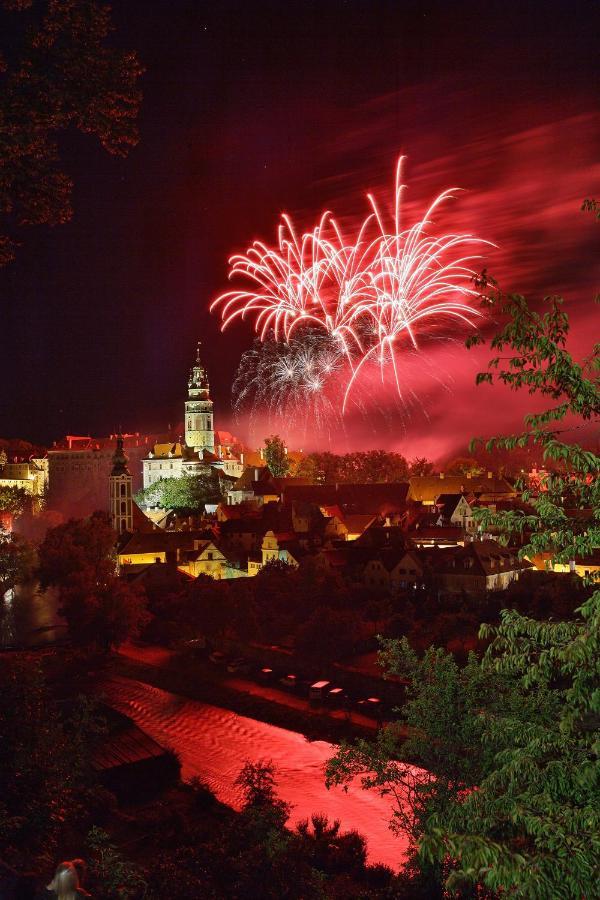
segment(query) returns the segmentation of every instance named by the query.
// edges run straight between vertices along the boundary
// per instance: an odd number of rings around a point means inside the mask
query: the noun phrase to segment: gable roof
[[[125,556],[144,553],[166,553],[178,550],[194,550],[194,541],[206,539],[206,531],[171,531],[157,530],[150,533],[138,532],[133,534],[123,546],[119,552],[119,556]]]
[[[167,443],[155,443],[148,455],[149,458],[167,459],[176,458],[181,458],[183,454],[182,449],[182,444],[179,442],[169,442]]]
[[[408,484],[403,482],[379,484],[350,484],[342,483],[327,485],[314,485],[286,484],[283,488],[282,498],[285,503],[300,501],[309,502],[322,507],[338,506],[346,514],[350,513],[380,515],[395,511],[405,511],[407,507]]]
[[[409,480],[409,500],[433,503],[441,494],[463,494],[470,492],[480,495],[499,497],[516,496],[516,492],[513,485],[504,478],[495,476],[478,476],[470,478],[466,475],[430,475],[426,476],[412,476]]]
[[[447,519],[451,518],[460,502],[464,497],[464,493],[443,493],[438,496],[434,504],[439,508],[442,515]]]

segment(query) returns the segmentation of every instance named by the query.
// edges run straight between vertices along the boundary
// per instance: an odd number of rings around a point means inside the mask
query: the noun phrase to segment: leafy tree
[[[141,95],[138,84],[142,70],[134,53],[118,50],[107,41],[112,30],[109,7],[93,0],[72,0],[65,2],[50,0],[5,0],[2,4],[7,27],[6,55],[0,53],[0,157],[2,161],[0,176],[0,209],[4,233],[0,233],[0,266],[13,259],[17,243],[15,233],[24,225],[55,225],[69,221],[71,214],[72,181],[60,165],[58,138],[73,128],[84,134],[94,134],[108,153],[125,156],[138,139],[136,121]]]
[[[480,711],[491,700],[495,705],[506,690],[499,676],[482,672],[475,656],[471,654],[466,667],[460,668],[450,653],[431,647],[420,660],[404,638],[400,640],[382,639],[380,661],[388,675],[396,675],[407,681],[406,698],[399,720],[380,731],[375,742],[360,740],[353,745],[344,744],[327,765],[327,784],[343,784],[360,775],[364,787],[377,789],[394,799],[392,828],[408,837],[410,849],[415,852],[428,818],[434,810],[443,809],[458,798],[465,789],[477,783],[485,770],[491,751],[482,742],[483,724]]]
[[[477,461],[477,460],[472,457],[458,457],[448,463],[444,468],[445,472],[452,475],[478,475],[482,473],[483,469]]]
[[[575,622],[537,622],[514,611],[503,610],[499,627],[482,626],[482,637],[492,639],[482,669],[517,681],[524,704],[539,701],[541,706],[526,717],[521,707],[503,709],[495,716],[486,715],[484,738],[496,751],[492,768],[463,802],[431,818],[422,846],[423,858],[439,861],[449,855],[456,860],[448,885],[483,883],[487,888],[529,898],[592,896],[596,893],[600,852],[600,726],[600,590],[595,590],[579,609]],[[480,373],[478,382],[492,382],[495,375],[511,388],[552,398],[554,405],[544,412],[525,416],[525,429],[518,435],[492,439],[487,446],[515,447],[538,444],[544,457],[560,465],[561,471],[548,475],[547,489],[537,497],[523,496],[533,507],[533,514],[482,513],[480,519],[509,533],[528,534],[521,555],[548,553],[559,563],[590,554],[600,541],[599,457],[577,445],[561,442],[559,422],[589,422],[600,415],[598,344],[584,367],[575,362],[566,348],[569,326],[560,298],[549,298],[549,312],[537,314],[520,295],[505,296],[495,288],[484,296],[484,302],[510,317],[507,325],[492,339],[491,346],[499,353],[489,364],[491,371]]]
[[[3,790],[0,799],[0,839],[3,861],[15,866],[27,866],[29,870],[40,861],[48,867],[69,828],[77,829],[79,823],[85,820],[86,809],[93,800],[95,790],[91,762],[92,743],[102,727],[93,704],[81,699],[67,712],[56,704],[44,680],[40,667],[21,655],[5,655],[0,661],[0,678],[3,688],[0,694],[0,781]]]
[[[27,580],[32,576],[35,565],[35,557],[33,549],[30,544],[18,535],[6,535],[0,528],[0,599],[7,589]],[[0,616],[3,606],[0,601]]]
[[[360,635],[360,619],[357,614],[351,611],[332,609],[326,606],[317,608],[306,622],[297,629],[295,645],[297,653],[304,659],[319,665],[328,664],[346,657],[350,655]]]
[[[232,622],[231,597],[229,586],[225,581],[216,581],[208,575],[201,574],[182,591],[170,606],[170,615],[175,617],[181,636],[195,637],[200,634],[210,639],[221,638]]]
[[[472,792],[455,804],[431,816],[420,848],[425,860],[440,862],[449,856],[456,860],[447,887],[481,883],[491,890],[525,898],[563,898],[595,896],[600,855],[600,768],[598,760],[600,702],[597,695],[600,681],[600,605],[598,592],[581,607],[581,622],[537,622],[505,609],[498,627],[482,626],[482,636],[493,638],[484,660],[483,671],[516,680],[522,702],[483,717],[483,741],[495,750],[493,763]]]
[[[102,900],[135,900],[135,898],[146,896],[147,885],[139,868],[125,857],[118,848],[111,840],[108,834],[99,827],[95,826],[87,833],[86,843],[90,851],[89,864],[91,878],[96,880],[101,892]]]
[[[287,450],[283,441],[279,435],[272,435],[264,439],[265,447],[265,459],[268,467],[271,473],[274,477],[284,477],[289,473],[290,467],[290,463],[287,454]]]
[[[146,598],[143,588],[112,575],[98,580],[92,567],[88,566],[71,576],[68,583],[60,586],[61,613],[67,621],[69,633],[79,645],[107,651],[118,647],[128,639],[138,637],[141,629],[150,619],[146,609]]]
[[[4,486],[0,488],[0,511],[4,511],[9,513],[14,516],[20,515],[26,508],[30,502],[30,496],[23,488],[19,488],[15,486]]]
[[[389,729],[375,743],[342,748],[330,765],[330,778],[342,782],[358,772],[366,785],[388,788],[397,796],[396,821],[409,833],[418,852],[412,859],[423,871],[434,870],[450,890],[468,890],[528,898],[595,897],[600,855],[600,689],[600,591],[595,590],[570,621],[536,621],[511,610],[502,610],[500,625],[481,627],[481,638],[492,642],[479,666],[472,657],[464,672],[471,680],[458,691],[456,677],[445,677],[431,697],[427,693],[446,666],[437,665],[420,687],[413,680],[411,699],[404,712],[404,723],[412,727],[412,746],[391,742]],[[566,350],[569,326],[560,298],[549,298],[545,314],[532,310],[523,296],[502,294],[490,280],[482,276],[483,302],[506,317],[507,323],[490,342],[496,352],[488,371],[478,374],[477,383],[493,382],[496,377],[511,388],[551,398],[554,405],[546,411],[526,415],[522,433],[489,440],[486,446],[508,449],[534,445],[558,468],[547,479],[547,490],[534,497],[523,491],[534,512],[479,512],[480,521],[509,535],[517,533],[526,541],[520,555],[548,554],[558,563],[589,555],[599,544],[599,457],[559,438],[568,428],[597,419],[600,410],[598,346],[582,366]],[[406,790],[406,764],[396,760],[414,760],[432,774],[434,785],[421,775],[412,801],[396,793],[399,785]],[[386,659],[397,671],[396,660],[406,656],[407,647],[393,641],[384,646]],[[451,722],[435,704],[448,688],[444,700],[453,713]],[[431,720],[432,711],[440,717],[439,724]],[[478,336],[468,344],[483,342]]]
[[[98,582],[105,580],[115,572],[116,564],[115,550],[116,534],[111,525],[108,515],[102,512],[96,512],[86,519],[74,519],[49,529],[44,540],[38,550],[39,563],[38,574],[42,587],[55,586],[60,588],[68,585],[71,579],[83,570],[92,570],[92,577]]]
[[[497,311],[509,321],[491,341],[491,347],[500,354],[491,360],[487,371],[478,374],[477,383],[493,383],[498,380],[514,390],[526,389],[529,393],[551,398],[556,403],[549,410],[525,416],[523,431],[519,434],[489,439],[485,445],[488,450],[494,448],[509,449],[536,446],[540,448],[543,460],[553,462],[559,469],[546,477],[544,490],[535,498],[524,482],[518,483],[523,500],[531,504],[534,512],[510,511],[495,513],[488,509],[477,511],[477,518],[484,528],[498,528],[507,535],[529,536],[519,555],[531,558],[539,554],[549,554],[556,563],[567,563],[577,557],[589,556],[600,543],[600,457],[576,444],[560,441],[560,435],[578,425],[597,420],[600,414],[600,396],[597,373],[600,367],[600,345],[596,345],[584,366],[576,363],[566,348],[569,331],[569,320],[562,308],[562,298],[548,298],[548,311],[542,314],[531,310],[525,298],[519,295],[505,295],[494,287],[483,296],[484,305]],[[484,342],[480,335],[469,339],[469,346]],[[483,277],[479,284],[485,288],[491,281]]]
[[[185,475],[179,478],[162,478],[137,493],[136,500],[140,505],[153,506],[180,511],[203,511],[206,503],[217,503],[222,499],[223,491],[219,476],[215,471],[200,475]]]
[[[310,819],[299,822],[297,826],[297,832],[304,840],[304,844],[310,856],[311,864],[317,869],[330,873],[337,872],[347,874],[359,873],[364,869],[366,862],[366,841],[357,831],[342,832],[340,820],[329,821],[328,817],[323,814],[313,814]]]
[[[99,512],[84,520],[72,520],[49,530],[38,552],[40,562],[38,573],[42,587],[54,586],[58,588],[63,614],[67,621],[70,633],[75,640],[84,646],[95,646],[104,650],[118,646],[129,637],[136,637],[141,627],[148,621],[144,592],[139,586],[130,584],[117,577],[115,551],[116,535],[106,514]]]
[[[409,476],[425,476],[431,474],[434,470],[434,463],[423,457],[417,457],[411,461],[409,465]]]

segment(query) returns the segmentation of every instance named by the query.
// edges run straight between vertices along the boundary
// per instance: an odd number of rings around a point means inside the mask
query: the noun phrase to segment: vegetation
[[[135,499],[140,506],[155,507],[182,512],[203,512],[206,503],[218,503],[223,497],[223,488],[218,473],[212,470],[208,473],[201,475],[185,475],[179,478],[162,478],[136,493]]]
[[[129,637],[134,637],[148,620],[144,591],[139,586],[130,584],[116,576],[115,544],[116,535],[106,514],[98,512],[84,520],[72,520],[50,529],[39,549],[39,579],[43,587],[54,586],[58,588],[62,607],[61,613],[67,621],[70,635],[79,645],[106,651],[118,646]]]
[[[446,464],[444,468],[444,472],[450,475],[462,475],[460,474],[475,476],[480,475],[484,471],[477,461],[477,460],[471,457],[457,457]]]
[[[290,472],[290,462],[287,455],[287,450],[283,441],[278,435],[272,435],[264,439],[265,447],[265,460],[271,473],[275,477],[285,477]]]
[[[342,783],[359,773],[365,786],[391,792],[395,799],[394,824],[410,837],[413,857],[409,870],[414,896],[442,896],[445,890],[532,898],[594,897],[600,856],[600,692],[600,591],[595,590],[567,621],[538,621],[513,610],[502,610],[500,624],[481,628],[480,637],[490,644],[480,663],[472,655],[463,671],[442,651],[431,648],[419,662],[405,640],[384,640],[381,657],[388,672],[411,674],[410,698],[399,719],[409,732],[404,741],[397,725],[388,727],[375,742],[342,747],[327,767],[329,782]],[[524,540],[522,555],[546,554],[559,563],[586,556],[600,543],[599,458],[592,453],[560,439],[562,433],[597,417],[600,410],[598,387],[598,346],[583,367],[566,351],[569,323],[559,298],[549,298],[549,311],[537,314],[520,295],[505,296],[483,277],[484,302],[506,317],[508,323],[490,342],[498,354],[476,381],[492,383],[496,378],[511,388],[551,398],[554,404],[548,411],[527,415],[521,434],[488,440],[487,449],[539,446],[543,458],[557,464],[538,496],[523,495],[533,512],[479,512],[480,521],[508,536],[516,533]]]
[[[118,50],[107,41],[112,30],[109,7],[93,0],[72,0],[66,4],[46,0],[3,0],[2,19],[6,26],[5,53],[0,52],[0,157],[3,163],[0,178],[0,212],[3,222],[0,238],[0,266],[12,260],[18,243],[16,235],[22,226],[63,224],[72,216],[71,199],[73,184],[60,163],[59,138],[72,129],[95,136],[109,153],[124,156],[137,142],[136,119],[141,98],[138,83],[142,70],[134,53]]]
[[[0,527],[0,601],[4,593],[8,589],[31,578],[35,565],[35,555],[32,546],[18,535],[6,535]],[[2,614],[3,604],[0,602],[0,617]]]
[[[19,488],[15,486],[4,486],[0,488],[0,510],[9,513],[14,516],[20,515],[27,507],[30,502],[30,496],[23,488]]]
[[[331,452],[311,453],[304,457],[298,466],[296,474],[315,483],[389,483],[407,480],[409,468],[404,457],[398,453],[381,450],[374,450],[337,455]]]
[[[409,463],[409,476],[424,476],[432,474],[434,470],[434,464],[424,457],[417,457]]]
[[[0,841],[3,861],[13,866],[33,869],[38,863],[49,871],[55,866],[58,849],[87,819],[88,811],[98,800],[91,769],[91,746],[101,727],[93,706],[87,701],[80,698],[68,712],[58,706],[43,677],[40,667],[32,663],[31,658],[10,654],[0,658],[0,735],[0,782],[3,786],[0,801]]]

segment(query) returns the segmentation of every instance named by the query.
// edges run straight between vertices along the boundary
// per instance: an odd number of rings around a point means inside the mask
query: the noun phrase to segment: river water
[[[394,835],[387,826],[391,816],[391,801],[371,791],[362,790],[359,783],[350,784],[347,793],[341,788],[325,789],[324,766],[336,749],[333,745],[323,741],[308,742],[303,735],[245,717],[224,709],[189,699],[131,679],[116,677],[103,684],[103,691],[109,703],[132,719],[157,741],[176,750],[182,762],[182,776],[186,781],[195,776],[208,785],[218,799],[236,809],[240,808],[243,797],[234,783],[246,760],[272,759],[276,769],[279,797],[293,806],[289,821],[291,825],[316,813],[326,813],[330,819],[340,819],[343,830],[356,829],[366,838],[369,862],[382,863],[396,870],[402,865],[407,843]]]
[[[58,600],[56,591],[52,589],[42,591],[37,582],[32,581],[5,592],[4,596],[0,596],[0,649],[17,647],[22,648],[43,647],[54,643],[65,636],[66,625],[58,613]]]

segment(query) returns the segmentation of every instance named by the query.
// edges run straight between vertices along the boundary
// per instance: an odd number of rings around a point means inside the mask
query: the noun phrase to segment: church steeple
[[[209,383],[207,373],[200,356],[200,341],[197,345],[195,363],[190,372],[188,383],[188,399],[185,404],[185,442],[188,448],[198,451],[206,449],[213,452],[214,445],[213,405],[210,395]]]
[[[113,455],[113,464],[109,480],[110,512],[112,526],[119,535],[125,532],[133,532],[133,511],[132,476],[127,466],[128,460],[124,450],[124,440],[122,434],[118,434],[115,451]]]

